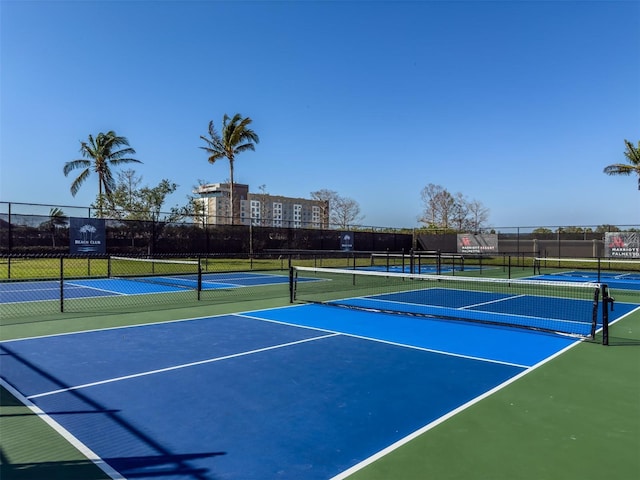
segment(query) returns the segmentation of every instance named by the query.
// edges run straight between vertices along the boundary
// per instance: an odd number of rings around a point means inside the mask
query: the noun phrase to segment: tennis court
[[[413,266],[406,264],[408,265],[392,265],[388,266],[379,265],[375,266],[359,267],[366,270],[377,271],[384,271],[396,273],[411,273],[434,274],[448,274],[465,271],[470,272],[483,270],[480,267],[470,266],[463,267],[459,266],[443,266],[427,265]]]
[[[138,276],[134,278],[105,278],[64,280],[64,296],[69,299],[113,296],[162,294],[176,292],[182,292],[186,289],[194,290],[198,288],[198,275],[168,275]],[[201,290],[209,290],[237,288],[284,284],[288,283],[288,276],[262,273],[240,272],[227,272],[223,273],[202,273]],[[60,281],[40,281],[0,282],[0,303],[10,303],[55,300],[60,297]]]
[[[640,290],[640,261],[636,260],[604,258],[592,259],[556,258],[534,258],[534,266],[535,278],[547,281],[592,282],[606,283],[610,288],[628,290]]]
[[[370,265],[359,268],[374,271],[383,271],[397,273],[445,274],[454,274],[455,272],[470,271],[476,271],[482,268],[474,266],[465,266],[463,255],[445,255],[433,252],[421,253],[412,252],[407,254],[377,253],[372,253],[370,257]]]
[[[640,273],[611,272],[583,271],[574,271],[560,272],[535,276],[540,280],[551,281],[596,282],[600,280],[604,283],[608,284],[610,288],[630,290],[640,290]]]
[[[114,328],[2,342],[2,381],[13,393],[42,414],[113,478],[230,479],[342,479],[433,427],[452,415],[522,376],[577,342],[573,337],[494,324],[438,319],[436,315],[419,316],[384,313],[390,303],[406,306],[428,301],[414,287],[382,294],[357,284],[360,295],[348,296],[343,280],[325,278],[319,268],[314,277],[304,271],[305,282],[295,287],[302,296],[304,286],[326,296],[329,289],[343,293],[340,301],[359,303],[352,309],[314,303],[128,327]],[[488,288],[455,292],[456,303],[443,307],[460,312],[482,308],[485,315],[507,315],[490,309],[497,304],[508,304],[507,298],[478,299]],[[638,304],[617,302],[610,318],[612,322],[638,310]],[[575,310],[577,298],[564,298],[560,303]],[[523,316],[516,306],[510,308],[515,325]],[[561,310],[555,294],[551,310]],[[354,272],[338,277],[351,280]]]

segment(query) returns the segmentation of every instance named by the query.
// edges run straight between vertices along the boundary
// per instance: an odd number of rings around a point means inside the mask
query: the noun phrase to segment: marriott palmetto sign
[[[498,252],[498,238],[497,234],[457,234],[457,253],[466,254],[485,254],[483,253],[492,254]]]
[[[106,244],[105,223],[105,219],[85,218],[79,218],[71,217],[69,226],[70,228],[70,254],[85,254],[89,253],[96,254],[102,254],[106,253]]]
[[[605,257],[631,258],[640,258],[640,232],[606,232],[604,241],[605,249]]]

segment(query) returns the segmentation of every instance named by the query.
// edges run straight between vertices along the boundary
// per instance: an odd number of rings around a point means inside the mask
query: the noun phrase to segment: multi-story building
[[[201,185],[193,192],[200,197],[196,199],[201,203],[201,210],[200,215],[201,219],[198,223],[209,225],[222,225],[236,223],[231,220],[230,183],[215,183],[209,184]],[[241,203],[246,200],[248,193],[248,185],[242,184],[234,183],[234,196],[235,202],[234,215],[237,219]]]
[[[329,209],[326,201],[272,195],[264,193],[256,194],[249,193],[249,185],[234,183],[234,212],[235,222],[231,221],[230,183],[216,183],[212,184],[201,185],[194,193],[198,194],[202,207],[202,223],[209,225],[235,224],[270,227],[303,228],[328,228]]]

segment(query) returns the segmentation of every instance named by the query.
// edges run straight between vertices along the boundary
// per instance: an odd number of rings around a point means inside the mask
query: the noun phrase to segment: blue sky
[[[421,190],[430,182],[483,203],[490,210],[488,223],[494,227],[578,225],[640,225],[640,195],[635,177],[608,177],[601,172],[608,163],[625,163],[623,140],[640,141],[640,2],[636,1],[235,1],[0,1],[0,201],[89,206],[97,192],[96,178],[90,178],[74,198],[68,189],[74,177],[62,175],[63,163],[79,157],[79,141],[109,129],[127,137],[143,165],[131,165],[150,187],[166,177],[180,186],[164,206],[182,205],[199,181],[220,182],[229,178],[227,161],[210,165],[200,147],[210,119],[220,126],[224,114],[250,116],[261,141],[254,151],[236,157],[235,179],[257,191],[262,184],[270,194],[308,198],[312,190],[329,189],[358,201],[365,226],[414,227],[422,211]]]

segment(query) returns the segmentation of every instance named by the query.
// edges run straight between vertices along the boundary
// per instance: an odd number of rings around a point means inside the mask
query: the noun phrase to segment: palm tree
[[[207,144],[201,148],[207,152],[209,163],[213,164],[218,160],[224,158],[228,159],[230,168],[230,208],[231,224],[235,224],[234,207],[234,166],[235,156],[240,153],[248,150],[255,151],[255,144],[259,143],[259,137],[253,130],[247,127],[253,122],[249,117],[242,118],[241,114],[235,114],[231,119],[226,113],[223,118],[222,136],[217,132],[212,121],[209,122],[209,136],[203,136],[199,137]]]
[[[82,168],[82,172],[73,182],[70,189],[73,196],[77,193],[80,187],[88,178],[92,170],[98,174],[98,203],[99,215],[102,216],[102,209],[104,197],[108,198],[115,187],[115,182],[110,167],[126,163],[143,163],[138,160],[127,156],[136,153],[125,137],[117,136],[113,130],[106,133],[99,133],[95,138],[90,134],[87,142],[81,142],[80,152],[83,158],[71,161],[66,163],[63,170],[66,177],[72,170]]]
[[[625,139],[626,150],[624,154],[630,164],[613,164],[604,168],[604,173],[610,175],[630,175],[635,172],[638,176],[638,188],[640,191],[640,141],[638,142],[638,146],[636,147],[629,141]]]
[[[52,246],[55,247],[56,245],[55,238],[57,229],[67,225],[68,219],[64,213],[60,208],[55,207],[50,209],[49,219],[41,224],[42,227],[47,229],[50,231],[52,239]]]

